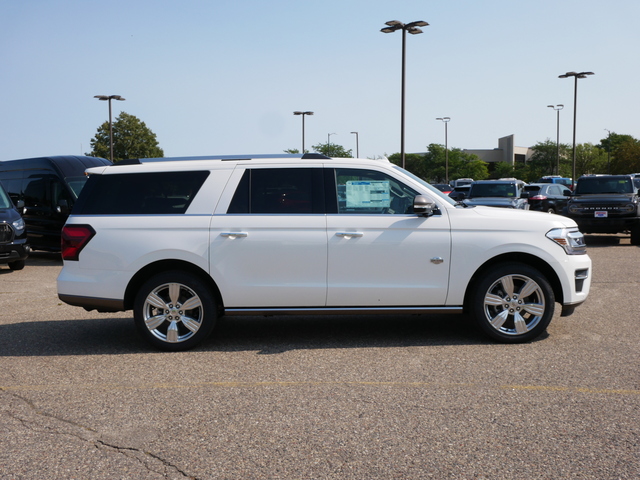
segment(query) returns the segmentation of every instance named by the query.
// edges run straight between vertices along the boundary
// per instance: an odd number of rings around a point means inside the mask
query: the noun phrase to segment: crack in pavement
[[[116,452],[138,462],[150,472],[169,478],[168,469],[178,474],[183,478],[191,480],[198,480],[198,478],[189,474],[170,462],[153,453],[139,448],[122,446],[106,442],[99,438],[100,432],[94,429],[68,419],[40,410],[31,400],[13,392],[8,392],[0,387],[0,391],[22,402],[27,406],[34,419],[10,410],[10,405],[4,404],[8,407],[2,412],[8,417],[18,422],[25,428],[37,433],[45,433],[72,437],[91,444],[98,449]],[[56,423],[48,425],[37,419],[43,419]],[[158,461],[160,465],[152,465]]]

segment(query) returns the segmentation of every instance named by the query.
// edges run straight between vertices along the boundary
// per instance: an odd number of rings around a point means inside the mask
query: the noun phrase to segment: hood
[[[571,196],[569,202],[575,204],[581,204],[592,203],[605,204],[610,203],[621,204],[632,203],[637,198],[637,194],[629,193],[627,194],[599,194],[577,195]]]
[[[566,228],[577,227],[576,221],[561,215],[554,215],[538,211],[507,208],[496,208],[485,206],[478,206],[471,209],[465,209],[472,211],[477,217],[479,221],[479,225],[488,225],[486,220],[490,218],[499,222],[503,227],[505,231],[514,230],[542,230],[547,231],[553,228]],[[491,222],[492,225],[497,222]]]

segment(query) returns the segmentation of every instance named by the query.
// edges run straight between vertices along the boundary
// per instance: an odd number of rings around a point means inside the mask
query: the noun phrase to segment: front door
[[[445,304],[448,289],[451,243],[449,220],[444,209],[429,218],[413,214],[413,201],[418,192],[385,173],[369,169],[339,169],[335,170],[338,201],[338,213],[327,215],[328,256],[328,295],[327,306],[363,307],[380,306],[440,306]]]

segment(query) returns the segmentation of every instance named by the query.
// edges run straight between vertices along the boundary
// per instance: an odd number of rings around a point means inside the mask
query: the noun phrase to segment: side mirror
[[[423,216],[429,216],[433,215],[436,204],[430,201],[424,196],[419,195],[414,198],[414,203],[413,207],[416,214]]]
[[[24,200],[17,200],[15,203],[16,209],[20,210],[24,210],[25,204]]]
[[[70,210],[68,201],[65,199],[60,199],[56,208],[56,212],[63,214],[68,214]]]

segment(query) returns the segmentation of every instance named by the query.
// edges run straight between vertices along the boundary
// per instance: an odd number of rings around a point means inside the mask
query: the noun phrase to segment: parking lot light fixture
[[[559,165],[560,155],[559,132],[559,118],[560,110],[564,109],[564,104],[560,104],[556,105],[549,105],[546,107],[554,109],[557,113],[557,149],[556,170],[556,174],[560,176]]]
[[[355,134],[356,136],[356,158],[359,158],[359,147],[358,132],[351,132],[351,134]]]
[[[573,72],[568,72],[559,76],[559,78],[565,78],[574,77],[574,95],[573,130],[573,147],[572,170],[572,187],[576,181],[576,121],[577,99],[577,91],[578,79],[583,79],[590,75],[594,75],[594,72],[575,72],[571,71]]]
[[[405,91],[406,37],[407,32],[413,35],[419,34],[424,32],[419,28],[430,25],[424,21],[416,21],[406,24],[396,20],[385,22],[386,27],[381,29],[381,32],[386,33],[391,33],[402,29],[402,51],[401,74],[401,143],[400,148],[401,152],[401,163],[403,168],[405,168],[405,149],[404,145],[405,127]]]
[[[449,182],[449,173],[448,150],[448,132],[447,125],[451,118],[449,117],[440,117],[435,119],[443,122],[445,127],[445,178],[447,185]]]
[[[112,112],[111,101],[114,100],[123,101],[126,99],[119,95],[97,95],[93,97],[100,100],[109,102],[109,126],[110,148],[110,160],[113,164],[114,159],[113,154],[113,142],[112,119]]]
[[[304,148],[305,140],[305,116],[308,115],[312,115],[315,113],[312,111],[294,111],[293,114],[302,116],[302,149],[301,154],[305,155],[305,146]]]

